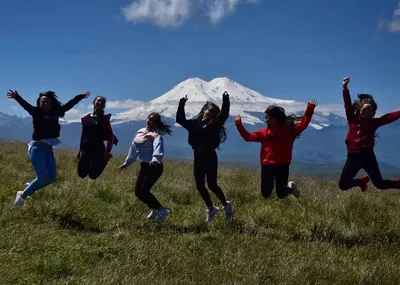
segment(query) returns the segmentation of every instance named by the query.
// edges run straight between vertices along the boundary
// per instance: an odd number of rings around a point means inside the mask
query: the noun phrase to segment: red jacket
[[[279,164],[288,165],[291,163],[293,146],[294,141],[298,135],[299,135],[306,129],[310,122],[314,111],[315,105],[310,103],[307,106],[306,112],[301,121],[294,125],[293,127],[288,124],[283,125],[279,124],[250,133],[243,127],[241,120],[237,120],[235,121],[238,131],[245,141],[250,142],[260,142],[261,146],[260,161],[262,165]]]
[[[353,106],[351,100],[350,94],[348,89],[343,90],[343,97],[346,115],[349,127],[345,142],[347,146],[347,152],[368,152],[373,150],[375,143],[375,133],[378,128],[384,125],[391,123],[400,118],[400,111],[395,112],[386,114],[384,116],[377,118],[371,118],[366,120],[355,114]]]

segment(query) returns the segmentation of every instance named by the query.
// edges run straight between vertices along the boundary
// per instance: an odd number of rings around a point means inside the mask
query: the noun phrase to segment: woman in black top
[[[223,98],[223,102],[221,110],[218,106],[208,101],[202,108],[198,116],[193,119],[187,120],[185,114],[184,106],[188,99],[187,96],[181,98],[176,116],[176,122],[185,128],[188,132],[188,143],[193,148],[194,154],[194,174],[197,188],[207,207],[206,211],[207,215],[206,222],[210,223],[220,208],[214,206],[209,193],[205,185],[206,178],[207,182],[209,188],[217,197],[223,205],[225,214],[230,221],[233,217],[231,203],[227,201],[224,193],[217,183],[218,163],[218,159],[216,151],[220,144],[226,140],[226,131],[224,124],[229,116],[230,102],[228,93],[224,91]]]
[[[10,90],[7,94],[7,98],[14,99],[32,116],[33,128],[32,140],[29,144],[28,150],[28,154],[37,176],[33,181],[29,183],[23,191],[18,191],[16,195],[15,207],[20,207],[23,203],[25,198],[29,197],[38,190],[50,184],[55,182],[57,174],[53,148],[61,142],[58,140],[61,128],[59,122],[59,117],[64,117],[65,113],[71,109],[83,99],[89,97],[90,92],[78,95],[64,105],[59,102],[57,97],[53,91],[49,91],[40,93],[35,106],[31,105],[20,96],[17,91]]]

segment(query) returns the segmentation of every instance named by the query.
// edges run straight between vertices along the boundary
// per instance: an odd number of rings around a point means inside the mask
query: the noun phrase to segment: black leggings
[[[78,173],[79,177],[84,178],[88,175],[90,179],[97,179],[101,175],[107,164],[108,163],[104,159],[105,148],[103,144],[102,145],[89,147],[85,147],[81,152],[78,167]]]
[[[135,194],[138,199],[144,203],[151,209],[160,209],[162,206],[155,196],[150,192],[152,187],[158,179],[159,179],[163,172],[163,164],[158,164],[151,166],[147,163],[142,162],[140,171],[137,178],[135,190]]]
[[[289,165],[262,165],[261,172],[261,192],[263,197],[266,198],[270,197],[271,194],[274,187],[274,181],[276,186],[276,194],[278,198],[282,199],[288,196],[293,190],[287,187],[289,174]]]
[[[194,175],[196,183],[197,188],[207,207],[209,208],[214,207],[209,193],[205,185],[205,181],[207,178],[207,183],[209,188],[217,197],[223,205],[226,205],[226,198],[222,189],[218,186],[217,182],[218,168],[218,158],[215,150],[207,151],[200,151],[194,150]]]
[[[339,188],[342,190],[347,190],[353,187],[360,186],[361,179],[354,179],[355,175],[362,169],[364,169],[370,178],[375,187],[382,190],[387,189],[400,189],[400,181],[388,180],[383,180],[376,157],[374,152],[361,152],[359,153],[348,153],[346,162],[343,168],[339,183]]]

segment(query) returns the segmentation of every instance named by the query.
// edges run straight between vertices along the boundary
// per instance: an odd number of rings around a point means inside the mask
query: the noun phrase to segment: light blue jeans
[[[57,175],[56,163],[52,146],[43,145],[38,143],[34,143],[29,150],[28,154],[37,176],[34,180],[30,182],[28,186],[24,190],[24,196],[30,196],[36,191],[50,184],[55,182]]]

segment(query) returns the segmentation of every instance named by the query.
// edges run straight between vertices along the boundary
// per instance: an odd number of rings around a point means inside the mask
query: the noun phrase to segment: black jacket
[[[32,116],[33,125],[33,129],[32,140],[38,140],[52,138],[58,138],[60,135],[60,131],[59,118],[64,116],[66,112],[73,108],[77,104],[85,97],[82,95],[78,95],[64,105],[62,105],[60,109],[56,110],[52,108],[49,112],[44,112],[41,108],[31,105],[27,102],[20,96],[18,96],[14,99]]]
[[[203,121],[201,116],[198,116],[192,119],[187,120],[185,114],[184,105],[185,107],[185,101],[183,100],[180,101],[176,116],[176,122],[186,129],[189,133],[188,140],[189,145],[194,149],[210,150],[214,150],[219,147],[220,141],[220,129],[228,118],[229,114],[230,104],[229,97],[223,99],[223,103],[222,105],[220,114],[217,116],[216,121],[211,124],[207,124],[207,122]]]

